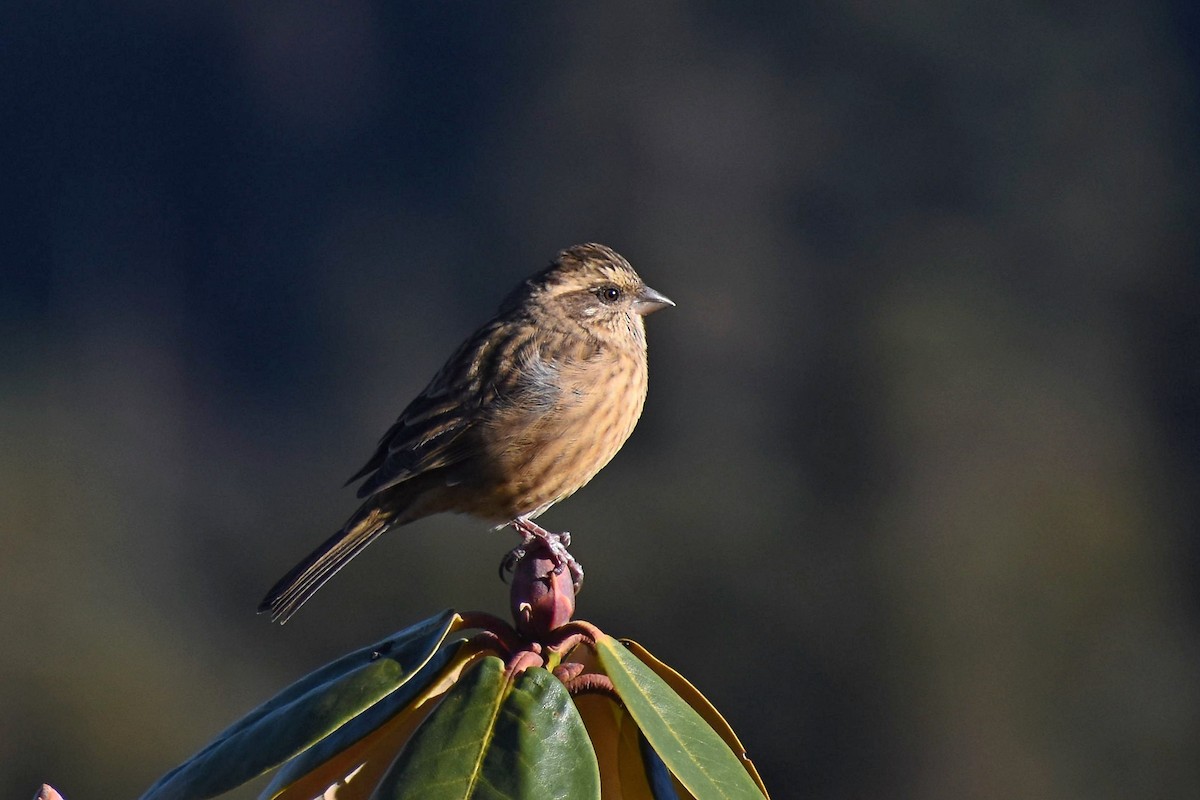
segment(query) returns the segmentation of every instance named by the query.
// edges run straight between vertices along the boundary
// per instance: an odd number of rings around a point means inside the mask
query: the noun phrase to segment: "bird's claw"
[[[500,564],[500,575],[502,580],[506,580],[506,575],[513,573],[518,562],[528,554],[530,545],[537,541],[544,542],[550,559],[554,563],[553,573],[557,575],[562,573],[565,568],[569,571],[576,594],[581,587],[584,573],[578,561],[569,553],[568,548],[571,542],[571,535],[568,531],[558,532],[549,531],[526,519],[516,519],[512,524],[522,538],[521,543],[507,554]]]
[[[576,559],[568,554],[568,561],[566,565],[570,572],[574,593],[577,594],[580,592],[582,586],[584,574],[583,568]]]
[[[513,573],[518,562],[526,556],[527,552],[524,543],[514,548],[507,553],[500,563],[499,568],[499,576],[502,582],[507,582],[507,576]]]
[[[583,570],[577,559],[567,549],[570,542],[570,535],[567,531],[559,534],[553,534],[548,543],[551,557],[555,565],[553,572],[557,575],[562,573],[566,568],[569,572],[575,592],[577,595],[582,585],[583,575]]]

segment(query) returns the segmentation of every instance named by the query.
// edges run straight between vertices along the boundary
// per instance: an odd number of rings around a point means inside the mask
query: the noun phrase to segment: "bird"
[[[647,392],[647,351],[644,316],[675,303],[646,284],[626,259],[607,246],[587,242],[561,250],[549,266],[518,284],[504,299],[495,315],[463,342],[381,438],[371,458],[346,483],[361,481],[356,494],[363,502],[342,527],[280,579],[266,595],[257,610],[282,625],[336,573],[386,531],[441,512],[463,513],[502,528],[510,524],[523,538],[501,566],[523,555],[522,547],[539,538],[550,546],[560,570],[566,563],[578,585],[583,572],[566,551],[570,536],[541,529],[534,519],[587,484],[622,448],[641,416]]]

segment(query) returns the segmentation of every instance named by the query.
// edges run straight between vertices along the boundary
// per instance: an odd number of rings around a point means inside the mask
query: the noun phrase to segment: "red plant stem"
[[[526,644],[524,640],[509,623],[498,617],[485,612],[471,611],[460,613],[464,628],[478,629],[491,634],[502,643],[507,651],[514,652],[524,648]]]
[[[591,693],[604,694],[619,702],[620,698],[609,677],[601,673],[585,673],[564,681],[564,685],[571,695]]]
[[[540,667],[544,665],[545,661],[539,654],[529,650],[523,650],[512,655],[506,666],[506,672],[510,677],[518,674],[531,667]]]
[[[580,675],[584,669],[584,664],[576,662],[563,662],[553,670],[553,674],[564,684]]]
[[[484,630],[477,633],[469,639],[468,643],[480,651],[491,650],[506,659],[510,658],[514,652],[521,650],[521,647],[513,648],[504,640],[491,631]]]
[[[565,652],[582,642],[593,647],[597,639],[604,636],[603,632],[594,625],[588,622],[580,620],[574,620],[557,628],[546,642],[547,648],[555,652]]]

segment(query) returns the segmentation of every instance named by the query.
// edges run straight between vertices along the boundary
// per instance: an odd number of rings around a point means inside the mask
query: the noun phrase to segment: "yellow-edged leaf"
[[[699,713],[677,695],[667,683],[616,639],[602,635],[595,644],[598,659],[627,709],[654,750],[683,786],[693,795],[704,800],[761,800],[763,794],[742,764],[740,759]]]
[[[649,667],[673,689],[677,695],[692,707],[726,743],[739,759],[764,796],[769,798],[769,794],[746,750],[728,723],[715,707],[685,678],[669,666],[657,659],[638,643],[628,639],[619,640],[640,660]]]
[[[430,684],[406,698],[396,698],[397,702],[382,702],[336,733],[284,765],[261,796],[261,800],[306,800],[321,796],[335,787],[337,800],[366,800],[374,791],[380,780],[414,732],[458,679],[462,671],[485,654],[465,643],[453,648],[444,648],[447,657],[429,662],[439,672]],[[349,730],[355,725],[359,730]]]
[[[607,695],[591,693],[576,695],[573,699],[583,721],[596,754],[601,780],[601,793],[603,800],[656,800],[650,790],[637,745],[637,732],[635,724],[624,709]],[[630,743],[627,729],[632,729],[633,737]]]
[[[417,624],[380,642],[339,659],[300,680],[219,734],[215,740],[187,761],[167,773],[143,795],[142,800],[200,800],[215,797],[284,762],[330,734],[417,676],[461,618],[451,610]]]

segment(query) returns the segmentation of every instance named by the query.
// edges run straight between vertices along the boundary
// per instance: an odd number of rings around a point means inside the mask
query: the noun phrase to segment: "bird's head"
[[[554,314],[563,316],[581,325],[597,336],[632,330],[641,337],[642,317],[664,307],[675,305],[671,300],[645,284],[626,259],[604,245],[589,243],[572,246],[561,251],[549,267],[531,278],[513,294],[525,302],[531,302]]]

